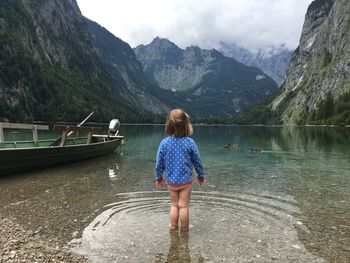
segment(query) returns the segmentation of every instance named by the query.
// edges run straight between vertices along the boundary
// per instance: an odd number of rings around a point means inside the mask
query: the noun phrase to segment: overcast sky
[[[233,43],[251,50],[255,50],[260,48],[265,49],[271,46],[279,46],[284,44],[289,49],[295,49],[298,44],[306,11],[312,0],[77,0],[79,6],[83,15],[101,25],[114,34],[134,47],[140,44],[149,44],[156,36],[167,38],[182,48],[193,45],[206,49],[219,48],[220,42]]]

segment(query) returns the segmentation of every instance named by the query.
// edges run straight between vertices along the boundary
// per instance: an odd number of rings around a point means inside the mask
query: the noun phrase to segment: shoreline
[[[14,218],[8,217],[0,216],[0,223],[1,227],[0,232],[0,263],[29,262],[61,262],[84,263],[89,262],[86,258],[69,250],[69,246],[59,246],[51,240],[46,240],[37,232],[28,231],[18,224]]]
[[[312,125],[308,124],[304,125],[275,125],[255,124],[215,124],[197,123],[193,123],[191,124],[195,127],[252,127],[273,128],[346,128],[344,129],[350,128],[350,125]],[[165,126],[165,124],[161,124],[143,123],[122,123],[121,126]]]
[[[239,127],[277,127],[281,128],[290,127],[303,128],[307,127],[318,128],[350,128],[350,125],[346,125],[320,124],[319,125],[315,124],[305,124],[301,125],[287,124],[240,124],[229,123],[231,124],[223,123],[217,123],[213,124],[209,123],[195,123],[195,122],[191,124],[194,126],[216,126]],[[131,123],[123,122],[122,121],[121,126],[165,126],[165,123]],[[108,124],[109,123],[93,122],[86,122],[86,125],[91,126],[96,125],[103,126],[107,126]],[[77,124],[70,122],[58,122],[54,124],[65,124],[69,125],[70,124],[74,126]],[[52,125],[52,123],[40,122],[33,122],[36,124],[43,124]]]

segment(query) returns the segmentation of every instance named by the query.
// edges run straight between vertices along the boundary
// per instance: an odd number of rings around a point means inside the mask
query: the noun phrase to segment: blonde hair
[[[167,135],[173,135],[176,137],[185,137],[189,136],[193,134],[193,128],[188,114],[184,111],[180,109],[175,109],[170,111],[167,117],[165,131]]]

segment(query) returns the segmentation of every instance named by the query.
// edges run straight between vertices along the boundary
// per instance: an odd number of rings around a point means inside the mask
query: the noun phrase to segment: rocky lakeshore
[[[38,262],[67,262],[78,263],[89,262],[87,259],[70,251],[68,247],[57,246],[55,243],[48,240],[44,240],[39,233],[26,230],[12,218],[5,218],[0,216],[0,263]]]

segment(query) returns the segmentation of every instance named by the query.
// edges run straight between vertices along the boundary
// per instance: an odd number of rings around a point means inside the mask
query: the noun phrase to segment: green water
[[[156,190],[153,185],[155,155],[159,142],[164,137],[163,126],[121,126],[121,134],[127,136],[127,144],[111,155],[72,164],[0,178],[0,213],[6,215],[11,215],[26,228],[58,244],[71,244],[73,250],[86,256],[94,262],[350,262],[350,129],[335,128],[257,127],[194,127],[194,138],[199,147],[208,182],[203,188],[195,184],[190,206],[191,226],[189,234],[169,232],[168,227],[169,198],[166,190]],[[7,138],[16,138],[27,135],[8,133]],[[226,147],[232,143],[235,147]]]

